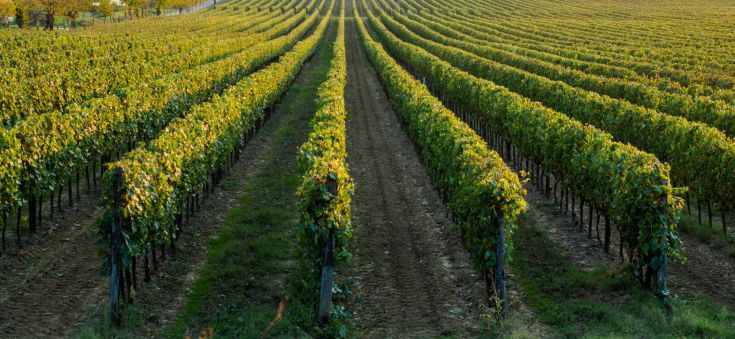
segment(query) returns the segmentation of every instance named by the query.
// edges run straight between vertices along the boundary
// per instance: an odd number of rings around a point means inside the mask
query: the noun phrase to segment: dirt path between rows
[[[698,295],[706,297],[716,304],[735,311],[735,259],[713,245],[702,241],[691,235],[678,232],[684,244],[683,254],[687,259],[686,263],[673,263],[669,270],[669,288],[673,294]],[[620,267],[618,254],[619,246],[619,234],[613,226],[611,254],[604,253],[602,246],[596,239],[598,234],[594,230],[592,239],[588,237],[586,230],[582,231],[572,218],[578,207],[574,212],[564,213],[552,202],[554,198],[546,197],[539,190],[531,188],[528,195],[528,214],[542,225],[544,231],[565,253],[576,267],[586,270],[590,270],[600,267],[615,269]],[[584,213],[586,222],[589,209],[587,206]],[[369,8],[373,5],[368,1]]]
[[[618,267],[619,260],[616,254],[618,248],[617,237],[612,237],[611,249],[609,254],[605,254],[603,245],[596,240],[597,230],[593,225],[593,238],[588,238],[587,227],[587,209],[585,209],[585,230],[580,230],[576,208],[574,216],[571,212],[565,213],[559,209],[559,205],[553,202],[554,198],[545,196],[542,192],[529,184],[526,198],[527,204],[527,215],[537,221],[549,237],[564,253],[576,267],[588,271],[601,267],[612,269]],[[604,232],[604,226],[600,224],[600,232]]]
[[[298,147],[305,141],[310,129],[308,125],[313,113],[313,107],[306,105],[295,109],[303,100],[299,96],[314,78],[313,74],[319,65],[314,56],[305,63],[292,85],[275,107],[271,118],[244,148],[238,161],[230,170],[223,182],[215,188],[214,194],[204,199],[201,211],[194,216],[188,225],[189,233],[185,235],[182,246],[186,249],[176,257],[176,264],[164,268],[149,286],[142,291],[137,306],[155,317],[147,318],[144,329],[127,329],[133,337],[157,337],[163,335],[181,314],[205,265],[209,265],[207,256],[209,248],[222,233],[221,227],[234,209],[243,209],[242,202],[248,189],[247,185],[255,180],[262,180],[262,173],[269,172],[284,171],[283,167],[294,170]],[[273,273],[259,278],[273,282],[267,287],[274,290],[273,295],[283,296],[286,286],[285,276]],[[329,46],[324,42],[334,38],[336,31],[333,23],[326,31],[322,46]],[[257,296],[266,299],[263,303],[276,308],[278,303],[271,303],[270,295]],[[289,200],[285,203],[289,208],[294,205],[295,195],[289,192]],[[185,334],[195,337],[199,334],[199,330],[192,322],[191,333]],[[284,148],[284,142],[277,140],[289,134],[288,146]],[[275,164],[272,160],[273,156],[278,159]],[[262,225],[263,229],[268,229],[268,225]],[[242,293],[246,294],[248,289],[243,289]]]
[[[94,222],[101,213],[101,209],[96,206],[99,196],[99,191],[93,191],[82,195],[81,200],[74,200],[74,207],[69,208],[67,199],[61,200],[64,208],[61,212],[57,211],[54,219],[48,221],[48,216],[44,216],[45,221],[40,229],[42,233],[29,238],[25,233],[24,246],[18,251],[8,252],[0,261],[0,338],[57,337],[64,334],[66,330],[75,324],[85,309],[99,300],[106,292],[106,282],[101,275],[101,260],[97,255],[97,240],[94,228]]]
[[[77,334],[81,327],[101,328],[107,299],[108,281],[102,274],[102,259],[97,255],[98,243],[94,223],[103,211],[98,205],[100,195],[99,187],[88,193],[82,184],[81,200],[74,199],[74,207],[69,207],[65,190],[62,199],[63,210],[57,210],[55,217],[50,221],[46,205],[43,226],[39,227],[39,234],[29,236],[25,230],[22,234],[23,246],[19,249],[12,248],[16,243],[14,231],[9,228],[8,251],[0,256],[0,338],[29,338],[62,337]],[[210,239],[215,237],[224,216],[241,195],[244,182],[260,164],[261,155],[270,147],[270,140],[278,130],[292,127],[277,114],[265,127],[268,133],[259,132],[244,150],[236,166],[232,168],[222,184],[203,202],[201,211],[185,223],[186,231],[178,244],[185,251],[179,251],[174,258],[161,262],[159,271],[155,272],[151,283],[138,286],[137,304],[143,310],[146,306],[156,311],[145,314],[144,327],[137,330],[139,336],[153,336],[178,315],[200,267],[204,264]],[[295,81],[296,86],[304,81],[301,75]],[[303,69],[313,68],[312,62],[307,62]],[[142,278],[142,266],[137,275]]]
[[[682,292],[706,296],[716,304],[726,307],[729,311],[735,311],[735,260],[723,251],[715,249],[709,244],[702,242],[695,237],[679,232],[684,244],[684,254],[687,259],[686,264],[678,263],[672,264],[669,273],[669,287],[674,294]]]
[[[674,295],[682,294],[703,296],[708,298],[715,304],[735,311],[735,261],[724,252],[687,234],[679,232],[685,247],[683,253],[686,258],[686,263],[676,262],[671,265],[668,274],[668,287]],[[538,221],[553,242],[562,249],[576,267],[586,270],[602,267],[609,269],[619,269],[620,261],[617,255],[618,249],[618,231],[613,227],[613,244],[610,254],[605,254],[602,245],[596,239],[596,233],[593,229],[593,238],[589,238],[586,231],[580,231],[578,224],[572,220],[571,213],[565,214],[558,209],[558,205],[552,202],[553,198],[545,197],[541,192],[534,188],[530,188],[527,197],[529,215]]]
[[[457,335],[482,324],[478,302],[482,300],[483,288],[474,271],[469,256],[463,248],[453,224],[446,216],[446,209],[424,170],[412,144],[403,130],[360,43],[353,21],[348,19],[346,25],[348,75],[346,97],[348,115],[347,128],[348,164],[356,187],[352,205],[354,229],[352,249],[355,258],[351,273],[355,279],[356,302],[353,306],[359,337],[433,337],[452,334]],[[348,4],[347,15],[353,12]]]

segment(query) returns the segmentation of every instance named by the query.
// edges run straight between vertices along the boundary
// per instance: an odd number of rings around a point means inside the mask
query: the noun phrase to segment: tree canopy
[[[109,0],[100,0],[98,5],[97,8],[97,12],[102,16],[105,18],[110,17],[114,11],[117,5],[111,2],[113,1]]]
[[[0,18],[4,18],[12,16],[15,14],[15,3],[11,0],[0,0]]]

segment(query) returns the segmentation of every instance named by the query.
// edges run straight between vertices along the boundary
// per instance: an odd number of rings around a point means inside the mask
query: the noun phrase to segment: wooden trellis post
[[[113,204],[111,226],[111,262],[110,285],[109,297],[110,299],[110,320],[116,326],[121,326],[120,299],[120,286],[122,234],[121,227],[121,218],[119,213],[121,196],[122,171],[119,167],[114,169],[113,179],[112,183],[113,187]]]
[[[656,293],[664,302],[666,305],[668,302],[667,273],[668,263],[668,259],[666,250],[667,246],[666,242],[668,237],[669,230],[668,223],[668,205],[667,196],[664,194],[662,201],[664,214],[663,219],[663,236],[661,240],[661,252],[659,255],[659,266],[656,272]],[[664,179],[663,185],[667,187],[668,182]]]
[[[505,262],[505,220],[500,216],[497,221],[498,233],[498,242],[496,248],[496,265],[497,263],[495,274],[495,289],[497,296],[501,304],[501,314],[504,316],[507,308],[507,293],[505,279],[505,268],[504,270]]]
[[[318,313],[318,320],[320,324],[324,324],[328,323],[332,296],[332,288],[334,280],[334,255],[335,239],[333,231],[330,229],[324,249],[323,254],[323,263],[321,275],[321,283]],[[336,198],[337,194],[337,182],[330,173],[327,178],[327,190],[330,194],[330,200]]]

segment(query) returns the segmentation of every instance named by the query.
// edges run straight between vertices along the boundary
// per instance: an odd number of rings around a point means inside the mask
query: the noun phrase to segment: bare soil
[[[679,233],[684,245],[683,255],[687,258],[685,263],[675,262],[669,268],[668,287],[675,296],[681,294],[703,296],[708,298],[715,304],[735,311],[735,260],[726,253],[685,233]],[[611,253],[605,254],[602,245],[597,241],[595,227],[593,225],[593,236],[589,239],[586,228],[581,232],[577,220],[578,214],[574,217],[569,213],[563,213],[551,200],[536,189],[530,187],[527,198],[529,215],[537,220],[552,241],[560,247],[575,266],[585,270],[590,270],[601,267],[611,269],[620,268],[620,260],[617,255],[619,247],[617,230],[613,227]],[[585,208],[585,225],[588,212]]]
[[[65,207],[53,220],[46,222],[43,233],[27,239],[21,249],[4,254],[0,267],[0,338],[56,337],[69,335],[81,325],[89,322],[91,318],[104,313],[108,286],[107,278],[102,275],[102,259],[96,254],[99,245],[95,232],[94,223],[103,210],[97,206],[99,191],[84,195],[72,208],[66,207],[67,201],[61,200]],[[160,312],[146,319],[146,327],[140,330],[144,333],[153,334],[177,315],[198,269],[205,262],[207,246],[216,233],[225,213],[241,194],[242,187],[248,175],[258,163],[258,159],[269,142],[257,134],[241,155],[239,162],[231,169],[225,181],[230,181],[226,188],[218,187],[207,199],[203,199],[201,211],[186,222],[184,233],[178,244],[183,251],[179,251],[173,261],[171,254],[159,266],[159,271],[154,273],[150,284],[142,283],[142,267],[138,273],[140,284],[137,297],[139,305],[154,304]],[[187,267],[183,275],[173,265],[174,261]],[[278,124],[281,119],[275,118],[273,124]]]
[[[422,166],[412,144],[404,132],[362,47],[353,20],[347,20],[346,27],[348,75],[346,97],[348,116],[347,131],[348,164],[356,187],[352,205],[354,229],[352,249],[355,259],[351,274],[355,277],[356,301],[353,306],[355,318],[360,327],[358,337],[434,337],[442,335],[461,335],[468,330],[482,326],[483,286],[475,272],[453,224],[447,217],[447,209]],[[348,4],[347,12],[352,13]]]
[[[186,231],[178,243],[180,250],[172,261],[165,262],[149,284],[142,284],[136,304],[140,310],[150,310],[145,318],[145,327],[130,331],[138,335],[153,337],[158,335],[176,320],[185,304],[202,267],[206,264],[209,245],[218,236],[218,232],[228,211],[238,205],[238,201],[244,193],[245,184],[256,173],[263,170],[262,156],[274,145],[272,141],[276,132],[288,126],[289,122],[277,110],[262,130],[258,132],[242,151],[240,158],[228,172],[220,185],[216,186],[213,193],[203,200],[200,212],[194,214],[185,226]],[[101,303],[94,314],[99,314],[107,304]],[[199,328],[192,328],[194,335],[198,333]],[[300,84],[301,75],[295,83]],[[304,67],[310,67],[308,62]]]
[[[268,154],[278,153],[281,160],[293,167],[298,146],[306,139],[306,134],[311,130],[307,126],[311,114],[296,115],[288,111],[297,103],[294,98],[299,91],[292,88],[304,88],[317,65],[313,58],[304,64],[292,87],[275,107],[272,116],[248,143],[241,153],[238,161],[227,172],[225,177],[209,196],[202,200],[201,210],[185,222],[185,232],[177,244],[180,249],[172,260],[166,261],[148,284],[142,283],[136,301],[136,306],[142,314],[142,328],[131,328],[130,324],[125,330],[131,337],[160,337],[179,317],[193,289],[201,270],[207,263],[207,254],[209,247],[219,234],[220,228],[231,209],[238,207],[245,192],[247,183],[256,179],[256,174],[269,170],[273,164],[265,159]],[[259,277],[269,280],[268,286],[275,290],[272,294],[283,295],[285,290],[285,275]],[[289,140],[292,144],[284,148],[274,140],[287,129],[296,129],[295,137]],[[107,305],[103,301],[90,313],[94,316],[99,316]],[[200,329],[193,325],[188,336],[197,337]],[[333,36],[334,27],[329,27],[326,36]],[[272,300],[258,300],[264,304],[271,304]],[[95,319],[88,319],[88,323],[95,324]],[[256,300],[265,296],[252,296]],[[142,277],[141,269],[138,277]]]
[[[62,199],[63,211],[56,210],[55,218],[49,221],[48,216],[44,216],[45,221],[38,234],[30,237],[25,233],[20,236],[25,239],[21,249],[6,252],[0,262],[0,336],[12,338],[43,337],[56,337],[64,335],[70,327],[74,326],[85,309],[96,302],[105,295],[107,285],[100,274],[102,262],[96,252],[98,242],[93,227],[94,221],[101,213],[101,209],[96,206],[100,192],[94,191],[74,200],[74,207],[68,207],[68,200]]]
[[[716,304],[725,307],[729,310],[735,311],[735,259],[722,251],[714,248],[709,244],[705,243],[690,235],[680,232],[680,236],[684,245],[684,254],[687,259],[686,263],[676,263],[670,266],[669,277],[669,288],[675,294],[682,292],[689,294],[706,296]]]
[[[440,198],[424,170],[412,144],[404,132],[360,43],[352,20],[346,24],[348,69],[346,96],[348,115],[348,163],[357,188],[352,203],[355,233],[352,248],[355,258],[350,274],[354,275],[356,298],[352,305],[360,337],[434,337],[442,335],[463,336],[488,324],[483,287]],[[25,246],[5,252],[0,260],[0,338],[54,337],[66,336],[83,323],[90,309],[98,315],[105,307],[108,280],[101,274],[101,260],[96,253],[98,244],[93,223],[102,211],[97,205],[99,191],[84,194],[70,209],[64,193],[63,208],[52,221],[46,216],[39,235],[24,238]],[[156,304],[161,312],[146,321],[142,334],[153,335],[178,315],[199,269],[205,262],[208,243],[216,234],[225,213],[242,193],[243,184],[257,169],[274,133],[256,134],[229,175],[230,184],[217,188],[187,225],[189,230],[178,244],[185,249],[163,263],[152,282],[139,290],[140,305]],[[706,296],[718,305],[735,311],[735,259],[692,236],[681,234],[685,247],[686,264],[676,263],[671,266],[669,283],[672,292]],[[606,255],[598,242],[581,231],[569,214],[564,214],[537,190],[529,188],[529,212],[578,268],[586,269],[619,267],[616,250]],[[523,295],[514,282],[511,268],[508,273],[512,308],[533,317],[522,301]],[[276,131],[286,124],[278,114],[269,123]],[[14,230],[8,227],[9,245],[15,246]],[[174,263],[184,264],[184,274]],[[351,13],[351,1],[346,1],[347,9]]]
[[[74,207],[68,207],[66,190],[62,196],[62,211],[57,208],[55,217],[49,221],[47,201],[44,204],[45,216],[37,235],[28,235],[26,230],[22,230],[22,247],[16,248],[15,230],[8,227],[8,250],[0,256],[0,338],[19,338],[66,337],[74,334],[83,326],[99,326],[100,318],[107,306],[108,280],[102,273],[102,260],[97,254],[99,243],[95,233],[94,222],[102,213],[99,203],[99,188],[88,193],[82,183],[81,201],[74,198]],[[185,222],[185,232],[177,244],[180,250],[174,255],[167,253],[167,259],[160,262],[158,271],[153,273],[151,283],[143,283],[142,264],[138,265],[139,286],[135,302],[141,310],[147,307],[156,311],[145,314],[144,327],[137,330],[140,335],[153,336],[175,319],[182,307],[200,268],[204,265],[209,241],[215,237],[223,219],[242,194],[243,185],[262,164],[261,156],[270,146],[276,131],[294,127],[277,112],[264,129],[269,132],[256,134],[243,151],[238,162],[229,171],[222,184],[202,202],[201,211]],[[307,62],[301,74],[308,73],[314,62]],[[294,81],[297,86],[304,82],[302,74]]]
[[[578,214],[566,213],[558,209],[558,205],[553,204],[553,198],[546,197],[538,190],[532,187],[528,187],[527,202],[527,214],[538,222],[553,242],[559,246],[565,254],[576,267],[586,270],[602,267],[612,268],[617,266],[619,260],[615,255],[617,246],[613,238],[610,254],[604,253],[603,245],[596,240],[596,228],[593,223],[593,238],[588,238],[587,227],[587,213],[585,208],[585,229],[581,231],[578,222]],[[600,225],[600,232],[603,232],[604,225]]]

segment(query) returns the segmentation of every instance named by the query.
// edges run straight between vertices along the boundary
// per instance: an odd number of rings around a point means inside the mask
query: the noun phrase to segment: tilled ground
[[[346,93],[348,112],[348,147],[350,171],[357,185],[353,206],[355,232],[352,247],[355,258],[350,274],[354,275],[357,299],[352,303],[360,337],[434,337],[445,334],[459,336],[484,325],[483,288],[442,202],[424,170],[412,144],[402,129],[362,48],[352,20],[346,24],[348,60],[348,83]],[[0,338],[64,337],[78,325],[88,310],[104,308],[108,281],[100,273],[101,260],[98,256],[94,222],[102,211],[97,207],[98,191],[83,195],[73,208],[66,207],[40,229],[45,235],[34,236],[19,250],[7,251],[0,260]],[[160,312],[141,332],[151,336],[177,316],[199,267],[204,263],[208,240],[215,235],[222,217],[241,193],[240,187],[260,165],[261,155],[270,145],[271,133],[254,138],[229,176],[234,189],[218,189],[203,204],[202,212],[190,221],[196,232],[187,233],[181,244],[188,249],[166,262],[150,286],[142,286],[140,304],[158,304]],[[670,286],[674,294],[680,291],[708,297],[717,304],[735,310],[735,263],[732,258],[693,237],[682,235],[688,263],[671,265]],[[579,268],[617,267],[616,250],[605,256],[596,240],[579,231],[569,215],[563,215],[539,192],[529,189],[529,212]],[[276,130],[292,127],[277,116],[269,123]],[[186,263],[185,273],[167,266],[169,262]],[[14,246],[15,239],[9,229],[9,245]],[[511,297],[522,293],[513,289],[511,276]],[[349,14],[352,1],[346,1]]]
[[[348,74],[346,97],[348,116],[348,163],[356,187],[353,202],[354,239],[352,249],[355,259],[352,270],[355,280],[356,301],[353,306],[356,320],[360,327],[358,336],[379,337],[434,337],[442,335],[462,335],[467,330],[483,325],[480,321],[483,287],[475,272],[453,224],[447,217],[447,211],[424,169],[410,141],[403,130],[359,41],[359,37],[352,20],[347,20],[346,27]]]
[[[208,251],[222,233],[222,227],[232,212],[245,208],[245,213],[254,215],[258,212],[250,210],[251,206],[242,206],[249,185],[262,181],[263,173],[282,173],[284,166],[293,171],[297,150],[310,130],[307,126],[313,112],[313,106],[294,107],[303,103],[304,89],[314,80],[317,63],[313,58],[306,62],[291,88],[274,108],[272,116],[242,150],[239,160],[228,170],[224,179],[209,196],[202,199],[201,210],[185,223],[183,236],[178,242],[179,250],[172,260],[166,260],[149,284],[142,284],[136,302],[136,311],[140,313],[136,323],[125,327],[123,337],[148,337],[171,336],[172,330],[194,291],[198,280],[210,259]],[[269,285],[279,297],[283,295],[285,288],[285,278],[274,270],[257,278],[272,281]],[[198,336],[201,324],[192,322],[185,335]],[[278,201],[290,207],[294,205],[294,189],[286,194],[285,201]],[[265,294],[252,297],[266,305],[276,307]],[[101,326],[99,319],[92,319],[86,322],[98,330]],[[93,313],[98,317],[106,306],[101,302]],[[325,35],[333,38],[335,29],[330,27]],[[247,295],[249,282],[244,282],[242,294]],[[262,229],[269,229],[268,225],[262,225]]]
[[[48,206],[44,201],[44,221],[37,234],[30,236],[22,229],[22,246],[16,250],[15,230],[8,227],[8,249],[0,258],[0,338],[63,337],[78,333],[80,327],[99,328],[101,319],[107,306],[108,278],[102,274],[102,260],[97,253],[99,246],[94,223],[102,212],[99,203],[99,188],[87,194],[83,183],[81,200],[77,200],[74,190],[74,207],[69,207],[65,190],[61,201],[63,208],[49,221]],[[244,149],[239,161],[229,172],[221,185],[202,202],[201,211],[185,222],[185,232],[177,244],[180,250],[173,257],[169,251],[166,261],[159,256],[159,271],[153,272],[152,283],[143,283],[143,265],[138,265],[139,288],[137,292],[136,304],[144,315],[144,328],[137,329],[136,336],[151,336],[157,333],[178,315],[192,284],[205,261],[210,240],[215,237],[224,216],[242,194],[244,182],[262,165],[262,154],[272,147],[274,135],[284,129],[302,128],[303,121],[294,123],[276,114],[265,126]],[[304,82],[302,75],[295,80],[296,86]],[[292,157],[297,145],[293,145],[287,156]],[[306,63],[304,73],[308,73],[312,63]],[[308,133],[305,128],[301,134]]]
[[[668,287],[674,295],[682,294],[704,296],[716,304],[735,311],[735,261],[725,253],[685,233],[680,233],[684,246],[683,254],[687,258],[685,263],[677,262],[670,265],[668,273]],[[586,227],[581,231],[576,220],[579,215],[572,217],[571,213],[562,213],[552,201],[536,189],[531,188],[527,197],[529,215],[536,219],[555,244],[560,246],[576,267],[587,270],[601,267],[612,269],[619,267],[620,260],[617,255],[619,248],[617,231],[613,226],[612,237],[613,241],[610,254],[605,254],[601,243],[597,241],[596,227],[593,227],[593,238],[588,237]]]
[[[589,239],[587,228],[587,212],[585,212],[585,225],[584,230],[580,230],[578,223],[578,214],[566,213],[558,209],[558,205],[553,202],[553,198],[545,196],[541,191],[529,186],[526,199],[528,208],[527,214],[534,219],[541,225],[552,241],[562,249],[564,253],[576,267],[586,270],[590,270],[600,267],[615,268],[620,260],[616,257],[617,247],[616,237],[612,237],[610,254],[604,253],[603,245],[596,241],[597,227],[593,225],[593,237]],[[600,225],[600,232],[604,232],[604,226]]]
[[[9,252],[0,261],[0,337],[20,338],[35,337],[54,337],[63,336],[78,320],[84,311],[104,296],[107,288],[106,280],[101,274],[101,260],[97,253],[98,243],[94,228],[94,222],[101,213],[101,209],[96,206],[100,194],[93,192],[82,195],[81,200],[74,200],[74,207],[69,207],[66,199],[62,200],[63,210],[57,211],[54,220],[49,220],[47,215],[38,235],[30,238],[22,232],[21,237],[26,239],[20,250]]]
[[[686,263],[676,263],[671,266],[669,273],[669,286],[674,294],[681,292],[705,296],[711,299],[715,304],[723,306],[730,310],[735,312],[735,260],[723,251],[715,249],[709,244],[704,243],[693,236],[685,234],[680,234],[684,245],[684,255],[687,259]]]

